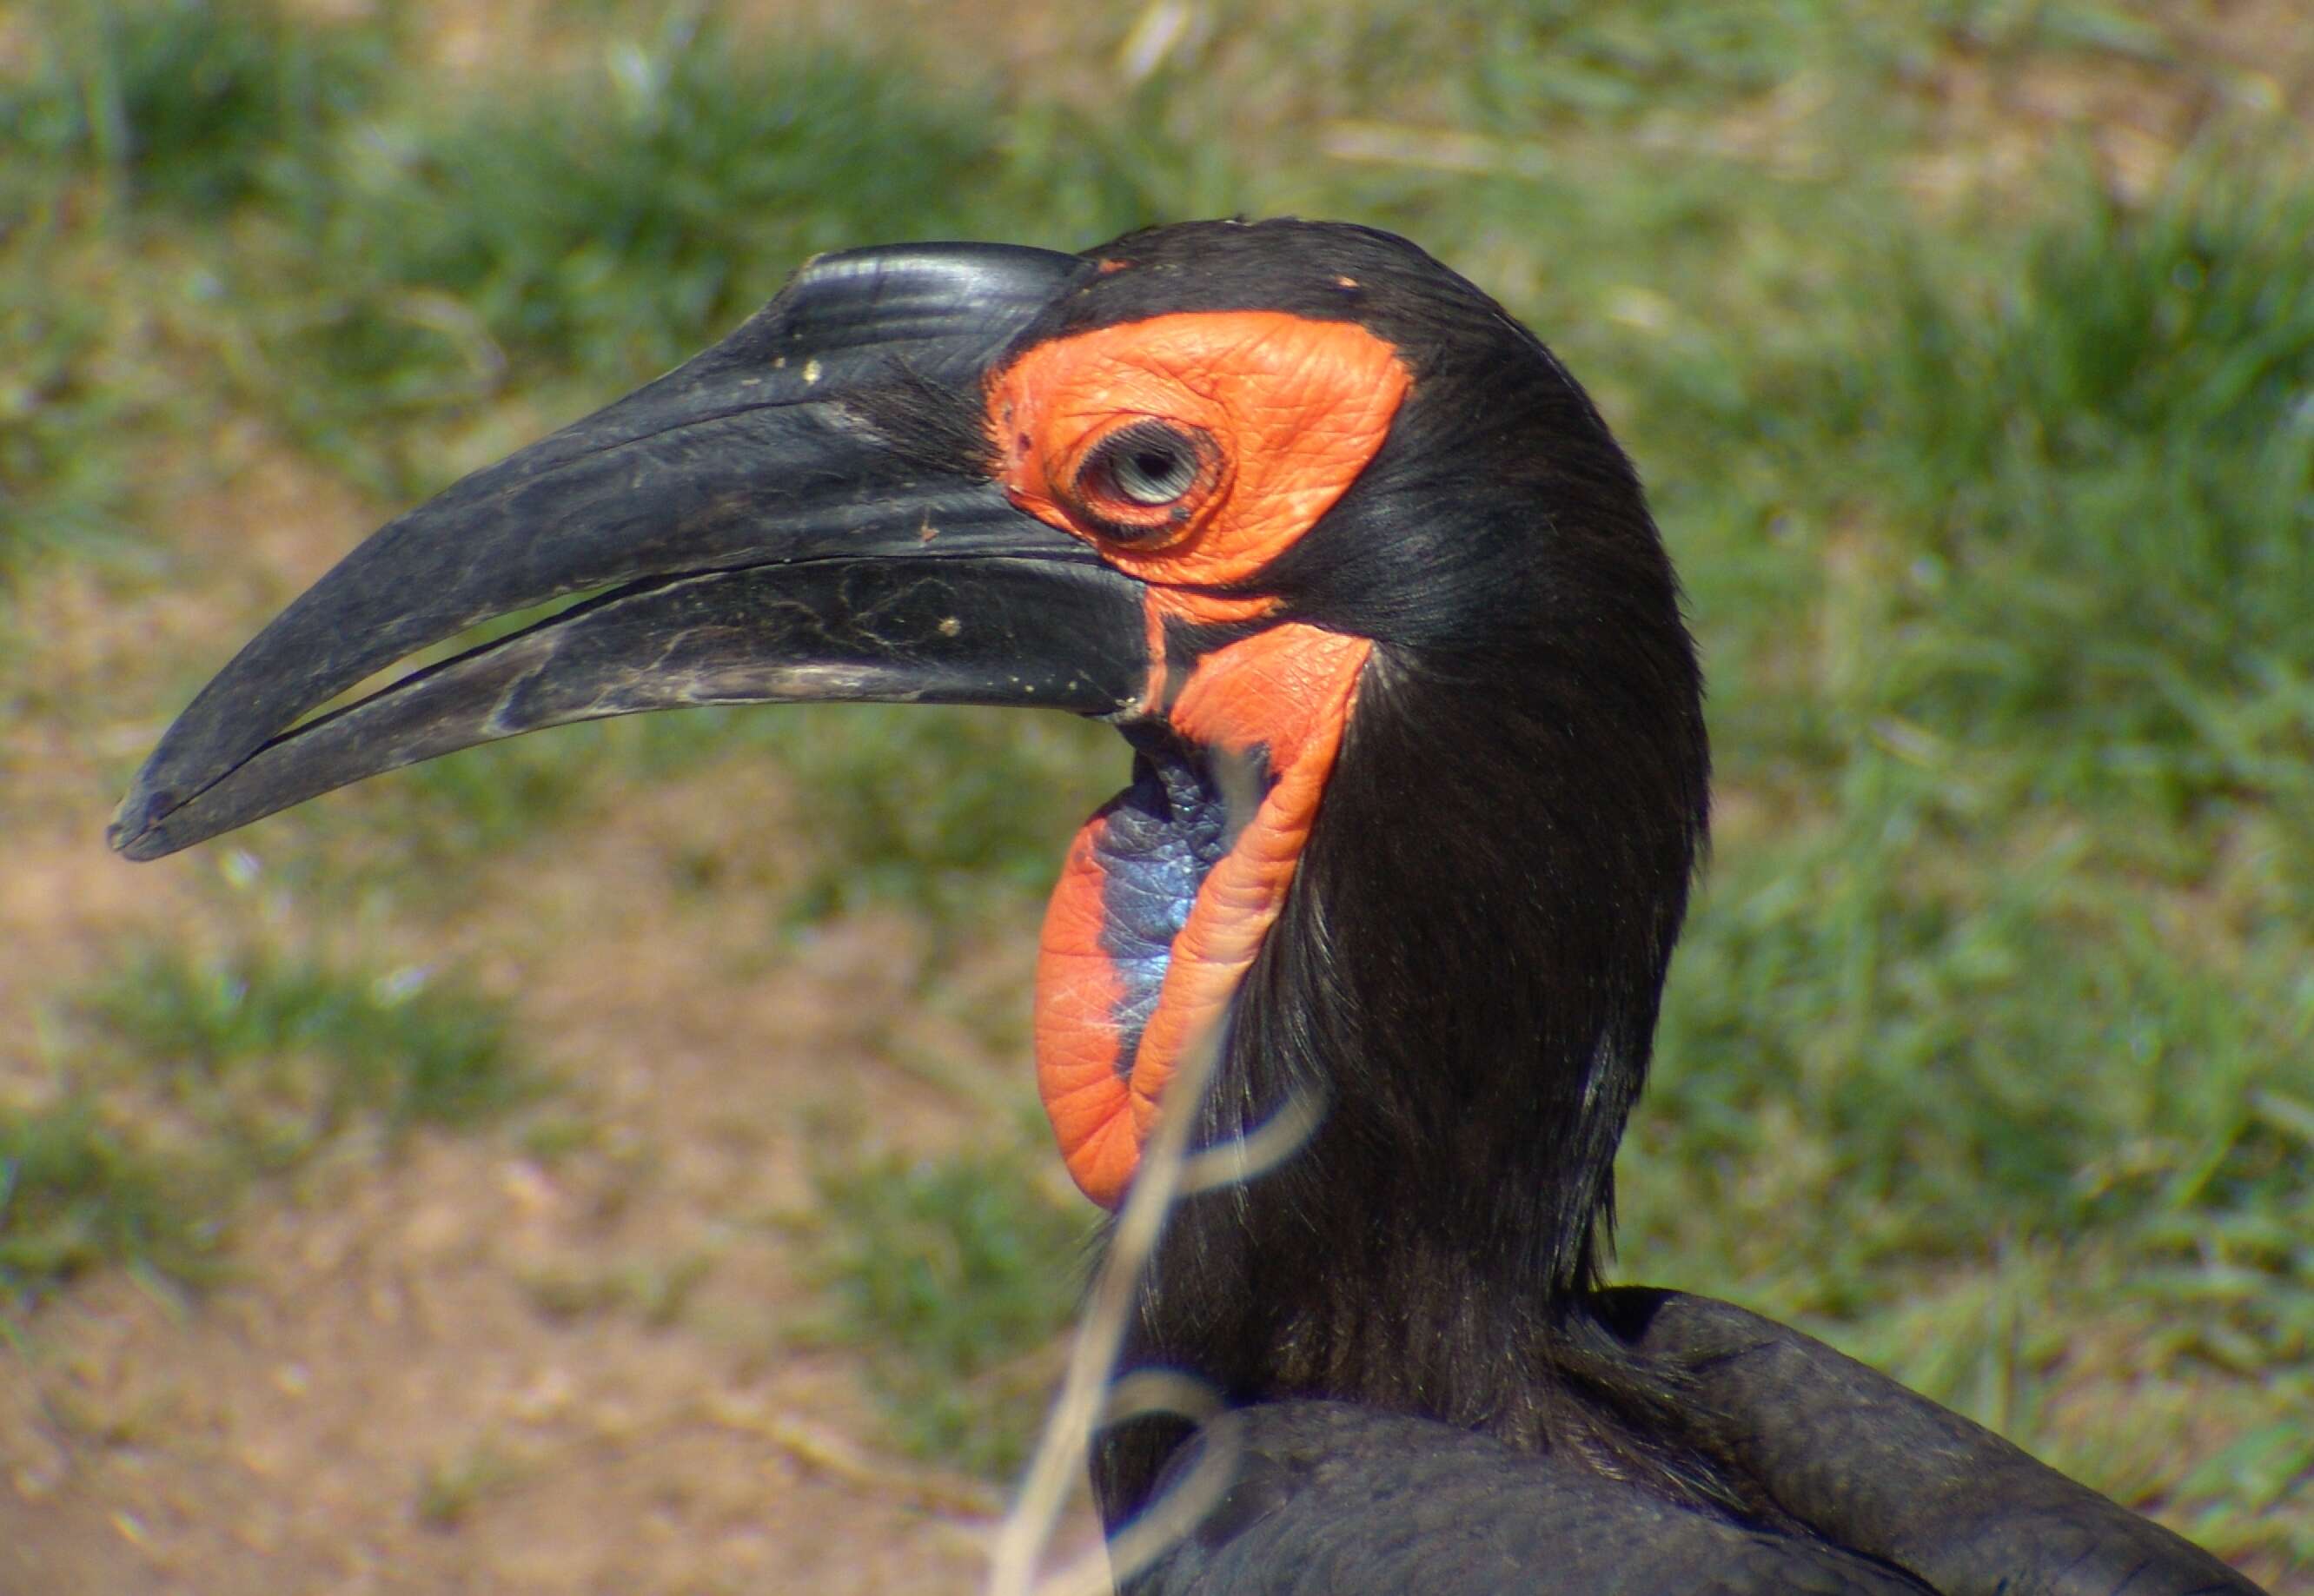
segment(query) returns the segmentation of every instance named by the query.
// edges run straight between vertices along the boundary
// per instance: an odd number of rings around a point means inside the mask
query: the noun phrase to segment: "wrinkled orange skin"
[[[1303,623],[1278,624],[1204,654],[1183,676],[1165,655],[1167,619],[1208,623],[1259,618],[1271,603],[1188,590],[1246,579],[1306,533],[1338,499],[1381,447],[1409,381],[1392,348],[1359,326],[1266,312],[1178,313],[1111,327],[1035,347],[991,380],[988,418],[1008,495],[1023,509],[1092,543],[1111,564],[1146,583],[1151,672],[1142,712],[1164,717],[1185,739],[1228,756],[1261,752],[1273,782],[1197,893],[1135,1057],[1124,1061],[1115,1017],[1124,984],[1102,945],[1104,878],[1093,845],[1104,823],[1097,817],[1077,834],[1050,904],[1039,950],[1035,1029],[1040,1094],[1073,1178],[1098,1204],[1120,1202],[1157,1115],[1163,1089],[1185,1048],[1219,1021],[1281,908],[1319,807],[1372,644]],[[1117,429],[1155,418],[1203,434],[1217,454],[1180,502],[1161,508],[1090,501],[1076,475],[1090,452]],[[1137,530],[1130,543],[1107,537],[1090,511]]]

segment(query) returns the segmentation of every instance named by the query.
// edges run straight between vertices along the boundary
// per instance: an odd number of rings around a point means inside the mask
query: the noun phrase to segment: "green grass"
[[[434,1530],[446,1533],[458,1529],[490,1498],[503,1494],[521,1482],[526,1470],[495,1439],[485,1436],[422,1469],[413,1497],[412,1511],[419,1522]]]
[[[2212,798],[2255,798],[2307,809],[2314,741],[2314,258],[2306,248],[2314,205],[2283,178],[2225,168],[2222,150],[2191,166],[2151,206],[2129,211],[2080,183],[2061,216],[1987,260],[1955,263],[1921,249],[1890,263],[1883,323],[1824,384],[1840,395],[1818,440],[1851,464],[1840,491],[1909,556],[1884,599],[1887,646],[1864,686],[1872,710],[1903,715],[1965,746],[2020,748],[2030,798],[2089,800],[2116,794],[2168,814]]]
[[[1074,1257],[1082,1254],[1091,1229],[1085,1212],[1062,1206],[1024,1170],[1025,1160],[1015,1148],[1002,1147],[921,1161],[875,1154],[822,1168],[817,1181],[820,1204],[808,1231],[835,1315],[822,1339],[861,1349],[897,1440],[909,1450],[1002,1477],[1020,1466],[1043,1417],[1047,1369],[1034,1358],[1068,1323],[1076,1301]]]
[[[128,1265],[190,1283],[208,1277],[231,1217],[253,1176],[288,1169],[358,1122],[375,1124],[390,1136],[417,1126],[476,1126],[538,1095],[542,1083],[516,1056],[503,1006],[415,972],[374,980],[305,963],[254,956],[211,963],[159,946],[130,954],[110,973],[73,996],[72,1010],[87,1032],[62,1065],[63,1094],[43,1107],[0,1110],[0,1296],[27,1300],[103,1264]]]
[[[0,1110],[0,1301],[20,1306],[101,1265],[133,1265],[181,1279],[199,1279],[211,1267],[219,1236],[206,1178],[181,1160],[146,1145],[134,1133],[110,1124],[93,1098],[80,1094],[40,1108]]]
[[[1611,5],[1594,0],[1544,0],[1488,18],[1480,48],[1471,52],[1471,108],[1484,125],[1577,129],[1661,120],[1667,107],[1705,117],[1765,100],[1803,80],[1814,94],[1857,96],[1857,105],[1886,113],[1888,89],[1914,78],[1933,61],[1958,52],[1998,64],[2043,53],[2099,64],[2167,57],[2170,46],[2161,29],[2119,4],[2015,4],[1996,0],[1917,5],[1881,0],[1838,7],[1792,0],[1735,0],[1705,8],[1664,0]]]
[[[14,40],[30,43],[26,60],[0,75],[0,343],[10,354],[0,372],[0,582],[47,551],[116,555],[137,543],[136,479],[152,474],[149,455],[197,419],[208,393],[185,394],[185,369],[169,346],[189,305],[206,347],[194,361],[214,383],[252,335],[205,306],[228,292],[219,274],[178,252],[225,253],[215,230],[234,215],[321,187],[337,138],[372,106],[393,61],[397,31],[392,14],[367,26],[312,27],[259,0],[175,0],[78,4],[52,1],[22,8]]]
[[[2249,1313],[2277,1309],[2277,1351],[2304,1344],[2314,1325],[2292,1283],[2308,1261],[2297,1248],[2270,1245],[2306,1219],[2314,1151],[2291,1106],[2310,1101],[2306,1053],[2314,1041],[2314,994],[2294,937],[2257,938],[2239,966],[2212,964],[2188,927],[2164,933],[2138,894],[2086,867],[2081,841],[2056,836],[2036,856],[1976,849],[1921,815],[1911,838],[1886,839],[1887,798],[1875,792],[1855,806],[1850,824],[1725,864],[1688,941],[1662,1037],[1663,1067],[1630,1165],[1637,1188],[1678,1194],[1661,1214],[1634,1215],[1638,1236],[1656,1217],[1674,1226],[1713,1172],[1772,1153],[1781,1168],[1755,1195],[1773,1231],[1736,1253],[1733,1275],[1793,1283],[1789,1309],[1850,1313],[1901,1294],[1908,1265],[1976,1257],[1988,1235],[2026,1239],[2104,1232],[2128,1234],[2152,1257],[2197,1256],[2217,1275],[2242,1267],[2272,1271],[2276,1293],[2239,1305]],[[1857,773],[1859,781],[1920,789],[1930,784],[1882,761]]]
[[[325,454],[400,492],[429,480],[385,428],[437,419],[492,392],[511,361],[586,373],[598,399],[664,369],[743,320],[808,256],[826,250],[917,238],[1016,235],[1046,196],[1067,198],[1092,224],[1118,231],[1159,215],[1150,185],[1117,178],[1121,154],[1102,143],[1020,124],[986,92],[833,46],[769,51],[746,47],[715,20],[685,10],[634,36],[615,37],[590,66],[394,123],[387,135],[349,144],[243,242],[251,299],[274,303],[259,324],[280,422]],[[1075,242],[1082,224],[1045,224],[1036,239]]]
[[[560,827],[580,824],[598,807],[601,772],[614,769],[635,741],[623,728],[596,722],[463,752],[394,772],[374,787],[331,797],[327,807],[306,819],[302,834],[325,851],[341,845],[349,862],[344,878],[369,885],[400,880],[404,892],[417,892],[429,882],[457,891],[459,873],[473,862],[530,849],[548,851]]]
[[[0,124],[9,128],[13,158],[104,177],[122,184],[137,202],[209,216],[305,180],[300,170],[340,127],[370,108],[391,60],[392,21],[365,28],[302,24],[262,0],[93,0],[90,4],[37,6],[41,58],[29,76],[0,84]]]
[[[139,954],[84,995],[85,1012],[171,1081],[181,1101],[209,1123],[233,1127],[255,1153],[275,1161],[298,1157],[360,1113],[373,1115],[393,1133],[420,1125],[457,1127],[483,1122],[534,1095],[538,1084],[517,1063],[505,1004],[478,995],[461,983],[414,970],[371,977],[307,962],[251,955],[213,964],[163,947]]]
[[[0,578],[13,578],[37,552],[96,543],[119,532],[125,495],[118,448],[110,446],[108,429],[123,405],[92,377],[91,363],[103,342],[105,317],[89,297],[57,295],[53,287],[62,264],[49,226],[34,220],[0,241],[0,340],[11,352],[9,369],[0,376]]]
[[[541,1313],[557,1320],[573,1320],[612,1310],[628,1311],[651,1328],[665,1328],[681,1321],[696,1291],[712,1272],[715,1260],[710,1252],[688,1249],[666,1259],[649,1256],[600,1266],[561,1266],[540,1270],[523,1282],[530,1300]]]
[[[133,565],[119,559],[146,546],[134,520],[143,447],[167,443],[187,424],[189,407],[166,359],[160,323],[187,298],[187,283],[115,246],[102,225],[84,219],[70,195],[51,190],[12,216],[0,192],[0,606],[25,572],[51,553]]]
[[[340,264],[363,266],[386,283],[439,291],[474,312],[499,342],[519,353],[626,379],[663,368],[755,307],[792,262],[828,248],[969,226],[969,197],[998,175],[986,106],[967,95],[930,93],[913,76],[834,51],[774,54],[745,49],[717,28],[679,20],[653,38],[614,45],[596,71],[502,101],[477,101],[446,126],[346,173],[359,186],[333,207],[325,246]]]
[[[71,1010],[84,1032],[60,1068],[65,1092],[45,1107],[0,1110],[0,1297],[27,1301],[96,1266],[121,1264],[198,1284],[222,1265],[221,1242],[255,1177],[290,1170],[357,1124],[374,1124],[390,1138],[418,1126],[477,1127],[539,1096],[544,1082],[518,1059],[504,1008],[462,985],[410,972],[373,979],[310,963],[252,954],[214,962],[157,946],[128,954],[114,970],[74,995]]]
[[[1126,775],[1128,754],[1110,732],[1063,716],[941,707],[830,705],[695,710],[559,728],[415,765],[291,815],[258,833],[269,860],[309,892],[389,893],[405,902],[427,904],[460,889],[464,872],[478,861],[517,858],[534,867],[549,864],[567,831],[615,821],[623,793],[683,781],[711,796],[720,774],[746,763],[773,765],[793,780],[793,805],[764,820],[793,834],[797,869],[768,886],[766,921],[790,930],[806,930],[871,905],[897,906],[922,916],[936,935],[931,964],[958,949],[974,927],[1015,912],[1050,887],[1061,846]],[[684,885],[696,891],[726,885],[717,860],[693,851],[677,862]]]

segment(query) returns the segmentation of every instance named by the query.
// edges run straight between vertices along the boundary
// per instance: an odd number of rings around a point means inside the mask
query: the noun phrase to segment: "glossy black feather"
[[[1767,1533],[1647,1497],[1559,1456],[1530,1454],[1454,1426],[1344,1403],[1310,1402],[1257,1406],[1238,1414],[1228,1440],[1244,1447],[1235,1486],[1179,1549],[1146,1579],[1126,1586],[1131,1596],[1371,1596],[1417,1592],[1434,1596],[1490,1596],[1515,1592],[1594,1596],[1926,1596],[1931,1588],[1873,1561],[1817,1541]],[[1170,1478],[1185,1477],[1217,1441],[1186,1449]]]
[[[1533,1596],[1727,1596],[1768,1592],[1876,1596],[1935,1592],[1948,1596],[2218,1596],[2250,1588],[2204,1552],[2048,1469],[1997,1437],[1805,1336],[1726,1304],[1671,1292],[1607,1292],[1601,1305],[1637,1349],[1696,1374],[1680,1421],[1683,1444],[1754,1473],[1762,1487],[1833,1519],[1797,1532],[1779,1532],[1674,1505],[1561,1455],[1527,1453],[1451,1425],[1339,1402],[1272,1403],[1239,1411],[1176,1456],[1159,1483],[1158,1501],[1207,1465],[1227,1468],[1232,1484],[1169,1556],[1126,1588],[1131,1596],[1382,1596],[1386,1592],[1517,1592]]]

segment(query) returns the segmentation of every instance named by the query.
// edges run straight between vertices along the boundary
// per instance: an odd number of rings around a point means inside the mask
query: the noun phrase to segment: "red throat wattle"
[[[1110,1207],[1120,1200],[1154,1119],[1162,1089],[1186,1048],[1219,1022],[1280,909],[1320,805],[1371,645],[1365,640],[1291,623],[1259,633],[1205,657],[1174,706],[1170,723],[1198,746],[1223,756],[1265,759],[1272,782],[1224,853],[1206,872],[1170,948],[1155,1003],[1135,1036],[1122,1019],[1128,994],[1108,937],[1110,881],[1099,845],[1108,820],[1099,816],[1077,833],[1047,912],[1038,965],[1035,1027],[1039,1090],[1069,1171],[1088,1197]]]
[[[1235,761],[1262,775],[1258,803],[1201,831],[1202,844],[1162,833],[1173,821],[1112,805],[1078,832],[1047,914],[1038,968],[1035,1028],[1040,1094],[1073,1178],[1093,1201],[1112,1207],[1124,1196],[1170,1075],[1187,1047],[1219,1024],[1281,908],[1320,807],[1372,644],[1300,622],[1270,624],[1186,658],[1179,652],[1192,628],[1261,622],[1273,603],[1208,591],[1250,578],[1328,511],[1380,448],[1409,383],[1392,348],[1355,323],[1241,312],[1177,314],[1113,326],[1034,347],[991,381],[989,421],[1014,503],[1094,545],[1112,564],[1145,582],[1151,677],[1142,712],[1208,769]],[[1093,465],[1120,436],[1143,437],[1153,425],[1184,443],[1179,493],[1170,499],[1120,496]],[[1120,930],[1120,915],[1169,892],[1180,895],[1169,941]]]

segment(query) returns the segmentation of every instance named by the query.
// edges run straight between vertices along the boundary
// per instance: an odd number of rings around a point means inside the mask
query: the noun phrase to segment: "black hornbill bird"
[[[376,772],[551,724],[689,704],[851,699],[1044,706],[1112,721],[1132,745],[1132,782],[1076,834],[1046,921],[1036,985],[1038,1081],[1068,1169],[1097,1203],[1118,1201],[1191,1038],[1223,1026],[1219,1071],[1196,1111],[1205,1143],[1252,1133],[1298,1096],[1323,1106],[1305,1144],[1259,1177],[1181,1201],[1142,1281],[1124,1364],[1191,1371],[1236,1410],[1236,1473],[1217,1505],[1133,1585],[1146,1592],[2249,1592],[2218,1561],[1797,1331],[1706,1298],[1600,1283],[1614,1151],[1647,1068],[1660,994],[1706,828],[1708,759],[1698,668],[1670,565],[1631,466],[1579,385],[1536,338],[1476,287],[1401,239],[1349,225],[1184,224],[1074,255],[981,243],[880,248],[820,257],[728,339],[633,394],[459,483],[375,533],[244,647],[168,730],[115,817],[114,846],[151,860]],[[1101,1433],[1092,1469],[1112,1532],[1211,1444],[1182,1422],[1144,1416]],[[369,674],[494,617],[577,595],[551,617],[303,721]]]

